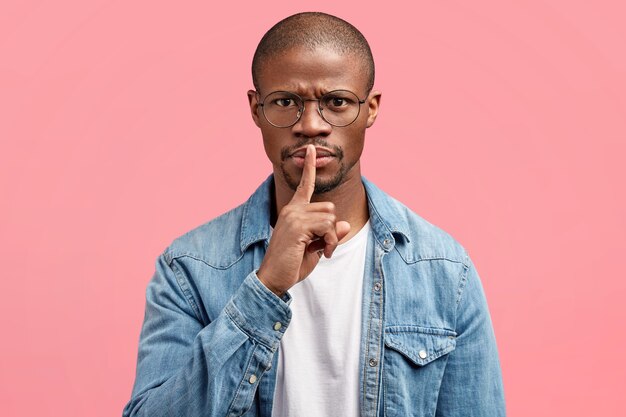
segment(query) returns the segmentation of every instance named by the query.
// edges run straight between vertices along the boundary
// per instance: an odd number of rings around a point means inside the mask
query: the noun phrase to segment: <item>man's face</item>
[[[298,48],[292,49],[265,62],[258,73],[259,91],[249,90],[248,95],[253,118],[262,133],[266,154],[272,163],[275,179],[293,190],[297,188],[300,181],[304,159],[304,151],[307,144],[315,144],[317,152],[315,193],[318,194],[330,191],[346,181],[350,180],[361,181],[359,160],[364,146],[365,129],[373,124],[376,117],[381,93],[374,91],[366,97],[367,77],[364,71],[357,70],[364,64],[356,57],[343,55],[324,47],[313,50]],[[273,126],[267,121],[259,104],[269,94],[276,91],[287,91],[295,93],[304,99],[318,99],[324,94],[334,90],[348,90],[355,93],[359,99],[365,99],[365,103],[360,105],[360,111],[356,120],[350,125],[343,127],[332,126],[321,117],[317,110],[318,101],[306,101],[304,112],[296,124],[283,128]]]

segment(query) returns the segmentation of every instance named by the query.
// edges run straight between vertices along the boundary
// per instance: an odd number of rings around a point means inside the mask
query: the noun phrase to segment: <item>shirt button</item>
[[[418,353],[418,354],[421,359],[425,359],[428,356],[426,351],[424,350],[420,350]]]
[[[378,361],[377,360],[372,358],[372,359],[369,360],[369,365],[372,367],[376,367],[378,363]]]
[[[385,247],[386,246],[389,246],[390,242],[390,240],[388,239],[384,239],[383,243]]]
[[[378,292],[379,291],[381,290],[382,286],[383,285],[379,282],[376,282],[373,287],[374,291]]]
[[[280,330],[282,328],[282,324],[280,322],[276,322],[273,327],[276,331]]]
[[[266,368],[266,372],[267,371],[271,370],[272,366],[272,365],[270,362]]]
[[[254,384],[257,380],[256,374],[255,376],[254,374],[250,376],[249,381],[250,384]]]

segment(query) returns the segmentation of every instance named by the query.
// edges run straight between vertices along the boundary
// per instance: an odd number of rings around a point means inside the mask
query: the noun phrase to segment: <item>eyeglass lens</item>
[[[358,116],[360,109],[360,103],[356,94],[346,90],[337,90],[324,95],[318,100],[305,100],[293,93],[280,91],[271,93],[265,98],[263,106],[263,111],[266,118],[272,125],[279,127],[286,127],[294,125],[299,119],[304,111],[305,101],[319,101],[319,107],[321,115],[325,121],[334,126],[346,126],[352,123]]]

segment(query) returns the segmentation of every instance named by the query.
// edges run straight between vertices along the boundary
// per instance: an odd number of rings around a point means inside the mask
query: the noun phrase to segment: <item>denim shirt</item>
[[[289,292],[279,298],[260,282],[256,274],[269,243],[271,199],[273,194],[273,178],[271,174],[245,203],[174,240],[157,259],[155,273],[146,290],[146,310],[139,343],[136,377],[130,400],[123,411],[123,416],[271,416],[280,338],[289,327],[291,317]],[[368,243],[364,278],[360,364],[360,416],[439,416],[460,417],[505,415],[504,395],[497,348],[485,297],[478,274],[466,252],[451,236],[426,221],[386,194],[363,177],[372,229]]]

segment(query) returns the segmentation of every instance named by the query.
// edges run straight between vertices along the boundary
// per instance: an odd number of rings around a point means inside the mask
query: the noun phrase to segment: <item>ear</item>
[[[367,100],[368,106],[368,111],[367,128],[371,127],[374,123],[377,117],[378,112],[380,104],[382,93],[374,89],[368,96]]]
[[[259,97],[258,93],[254,90],[248,90],[247,94],[251,113],[254,122],[259,128],[261,127],[260,123],[259,112],[258,114],[259,107],[258,103]]]

